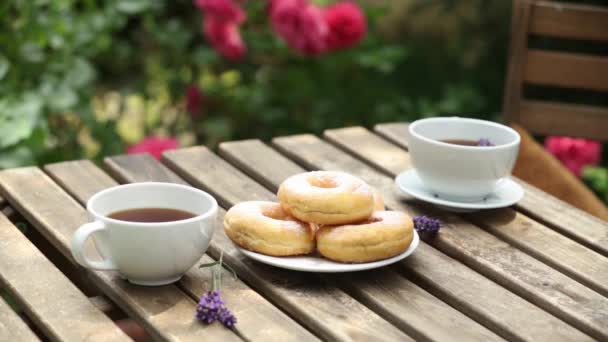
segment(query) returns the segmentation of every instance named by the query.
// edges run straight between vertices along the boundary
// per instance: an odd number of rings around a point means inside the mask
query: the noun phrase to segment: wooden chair
[[[567,93],[575,89],[597,93],[608,92],[608,57],[604,57],[568,52],[529,48],[529,37],[563,38],[599,42],[608,42],[608,7],[602,7],[554,2],[525,0],[513,0],[513,11],[511,45],[505,89],[504,108],[505,121],[515,128],[522,137],[519,156],[512,174],[531,184],[595,216],[608,220],[608,208],[574,175],[540,145],[531,135],[563,135],[608,140],[608,108],[588,105],[533,99],[524,96],[524,86],[528,85],[561,88]]]
[[[608,108],[586,104],[545,101],[524,98],[523,89],[525,85],[532,85],[576,89],[608,94],[608,55],[601,56],[577,53],[529,48],[528,43],[530,35],[541,37],[561,38],[603,43],[608,43],[608,7],[604,7],[547,1],[514,0],[513,9],[511,45],[505,91],[503,112],[508,123],[517,123],[533,134],[575,136],[606,141],[608,137]]]

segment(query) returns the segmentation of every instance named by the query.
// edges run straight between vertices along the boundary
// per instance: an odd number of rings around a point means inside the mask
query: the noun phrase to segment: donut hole
[[[287,220],[289,219],[289,215],[279,206],[269,206],[262,208],[261,212],[263,216],[273,219],[278,220]]]
[[[308,179],[309,184],[315,187],[324,188],[334,188],[338,187],[338,183],[335,178],[331,177],[312,177]]]
[[[369,224],[381,222],[383,221],[383,218],[375,216],[373,216],[364,222],[367,224]]]

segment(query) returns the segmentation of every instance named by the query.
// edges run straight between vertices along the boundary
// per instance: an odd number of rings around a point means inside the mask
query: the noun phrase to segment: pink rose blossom
[[[195,0],[195,4],[203,13],[207,17],[212,17],[214,20],[228,22],[238,24],[242,23],[246,17],[245,13],[239,5],[233,0]]]
[[[597,165],[601,159],[602,147],[600,143],[596,141],[585,139],[566,137],[551,136],[546,138],[545,143],[545,148],[559,160],[576,175],[580,177],[583,167],[589,165]]]
[[[127,151],[128,154],[147,153],[151,154],[155,159],[160,159],[163,151],[176,149],[178,146],[178,141],[174,138],[168,138],[158,137],[150,136],[152,137],[147,137],[138,143],[128,148]]]
[[[190,114],[193,118],[197,118],[201,115],[202,109],[202,105],[205,99],[204,95],[201,90],[197,85],[190,85],[186,91],[186,109]]]
[[[350,47],[359,42],[365,35],[367,30],[365,17],[360,8],[355,3],[349,2],[340,2],[328,7],[324,11],[324,17],[329,27],[329,32],[326,39],[327,46],[331,50],[342,49]]]
[[[233,23],[215,20],[213,17],[208,17],[204,20],[203,29],[206,37],[217,52],[221,54],[225,58],[232,61],[237,61],[242,59],[246,52],[246,47],[242,40],[237,24]]]
[[[323,12],[320,7],[313,4],[306,0],[274,0],[270,2],[268,9],[273,30],[286,42],[288,46],[296,51],[306,55],[317,55],[326,51],[326,37],[329,31],[328,26],[323,16]]]

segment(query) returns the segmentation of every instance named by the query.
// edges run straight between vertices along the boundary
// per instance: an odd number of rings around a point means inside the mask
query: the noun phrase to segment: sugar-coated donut
[[[314,232],[309,224],[297,220],[290,216],[284,211],[279,203],[260,201],[250,201],[240,203],[229,209],[224,218],[224,228],[227,235],[234,243],[248,250],[272,256],[284,256],[308,254],[314,251],[315,245]]]
[[[413,238],[413,221],[406,213],[394,211],[380,211],[374,213],[369,219],[361,223],[338,226],[321,226],[316,235],[318,252],[324,257],[328,259],[341,262],[358,263],[375,261],[393,257],[405,251],[411,243]]]
[[[342,172],[328,171],[314,171],[291,176],[282,183],[278,191],[278,198],[285,211],[291,215],[303,221],[319,224],[344,224],[363,220],[369,217],[374,209],[374,198],[373,189],[362,180],[354,176]]]

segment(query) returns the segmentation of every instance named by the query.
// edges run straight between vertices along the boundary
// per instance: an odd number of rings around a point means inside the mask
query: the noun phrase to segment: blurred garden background
[[[163,149],[201,144],[213,147],[221,141],[249,138],[269,139],[274,136],[306,132],[321,133],[324,129],[354,125],[372,127],[376,122],[411,121],[421,117],[454,114],[500,121],[511,15],[511,2],[502,0],[367,0],[349,4],[357,8],[328,9],[337,1],[321,0],[306,2],[304,22],[310,20],[312,34],[323,25],[314,21],[319,8],[324,19],[354,30],[342,32],[329,47],[315,47],[314,41],[298,42],[291,39],[276,8],[261,0],[233,1],[243,13],[222,6],[226,1],[158,0],[21,0],[7,0],[0,5],[0,168],[5,168],[84,158],[99,160],[104,156],[140,151],[158,152]],[[608,201],[608,171],[604,168],[591,168],[584,175],[603,200]],[[229,26],[211,25],[221,17],[231,22]]]

